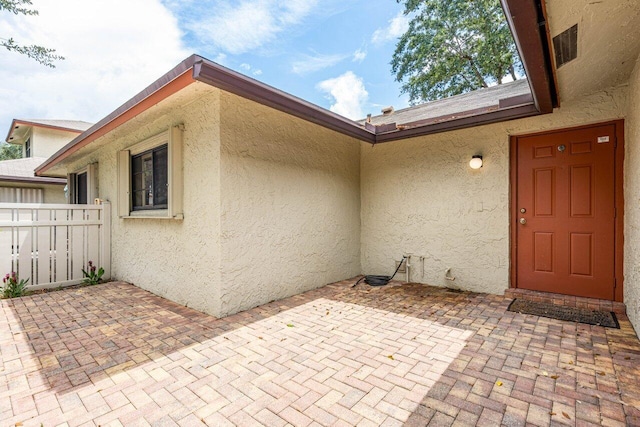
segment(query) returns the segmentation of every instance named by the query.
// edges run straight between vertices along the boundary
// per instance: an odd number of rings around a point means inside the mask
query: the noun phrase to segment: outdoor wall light
[[[473,169],[478,169],[482,167],[483,165],[483,157],[480,155],[473,155],[471,161],[470,159],[469,166]]]

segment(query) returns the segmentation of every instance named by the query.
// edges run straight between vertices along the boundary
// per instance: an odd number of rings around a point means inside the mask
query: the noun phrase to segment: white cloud
[[[158,0],[111,0],[107,2],[89,2],[85,0],[57,0],[53,2],[37,2],[38,16],[29,17],[15,16],[4,13],[0,15],[0,37],[12,36],[20,43],[34,43],[57,49],[57,53],[66,57],[65,61],[57,61],[55,70],[45,67],[26,57],[4,50],[0,51],[0,100],[0,131],[6,131],[12,118],[47,118],[97,121],[141,90],[189,55],[180,42],[181,34],[176,19]]]
[[[254,69],[250,64],[246,63],[243,63],[239,65],[239,69],[246,75],[250,73],[255,76],[259,76],[264,72],[260,69]]]
[[[218,53],[214,58],[214,62],[215,62],[221,65],[225,65],[227,61],[227,55],[223,53]]]
[[[258,48],[274,40],[278,35],[292,26],[299,24],[315,7],[317,0],[289,0],[285,2],[274,0],[243,0],[238,2],[219,3],[214,7],[209,6],[200,8],[199,13],[190,15],[198,17],[190,20],[186,27],[202,38],[202,43],[213,46],[232,54],[241,54]]]
[[[408,30],[410,18],[401,12],[399,12],[395,17],[388,21],[388,26],[376,30],[373,34],[371,40],[373,44],[379,45],[389,41],[395,40],[404,34]]]
[[[359,119],[364,117],[364,105],[368,99],[368,93],[365,88],[363,80],[351,71],[348,71],[338,77],[322,81],[317,86],[318,89],[328,94],[333,103],[330,107],[330,110],[353,120]]]
[[[297,74],[301,75],[321,70],[332,66],[345,59],[348,56],[343,54],[323,55],[319,54],[314,56],[304,55],[303,58],[292,63],[292,71]]]
[[[366,50],[359,48],[354,52],[352,61],[360,63],[366,58],[367,54]]]

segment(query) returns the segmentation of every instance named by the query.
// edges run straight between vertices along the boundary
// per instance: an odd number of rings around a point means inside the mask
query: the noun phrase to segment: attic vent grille
[[[576,58],[577,56],[577,42],[578,26],[577,24],[553,38],[553,42],[555,54],[556,67],[558,68]]]

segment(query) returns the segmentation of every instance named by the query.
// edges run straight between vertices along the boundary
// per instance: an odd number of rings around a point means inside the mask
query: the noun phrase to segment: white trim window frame
[[[90,164],[83,168],[67,175],[68,200],[70,204],[79,204],[78,183],[78,177],[86,173],[86,204],[92,204],[95,199],[99,197],[98,192],[98,163],[96,162]]]
[[[31,136],[30,134],[26,139],[25,142],[24,146],[25,158],[28,158],[33,157],[32,149]]]
[[[170,128],[160,134],[156,135],[118,152],[118,203],[117,210],[120,218],[148,218],[171,219],[183,219],[183,196],[182,138],[183,126],[177,125]],[[160,207],[155,206],[146,198],[142,206],[134,206],[134,193],[133,182],[134,176],[133,160],[150,155],[150,164],[153,163],[153,153],[159,152],[165,145],[167,149],[166,198],[166,206],[164,202]],[[148,177],[147,181],[152,182],[154,178]],[[137,174],[143,171],[136,171]],[[156,193],[152,189],[152,194]]]

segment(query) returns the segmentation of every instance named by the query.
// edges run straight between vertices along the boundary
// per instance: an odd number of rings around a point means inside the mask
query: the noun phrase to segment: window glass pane
[[[162,205],[166,206],[168,202],[168,188],[167,184],[168,170],[168,153],[167,146],[165,146],[160,149],[154,151],[153,161],[154,205],[158,206]]]
[[[87,172],[76,175],[76,204],[87,204]]]
[[[167,181],[168,173],[168,155],[167,144],[135,156],[131,157],[131,171],[132,199],[133,209],[151,209],[166,208],[168,201]]]
[[[134,173],[132,179],[133,191],[141,190],[143,187],[143,175],[140,173]]]
[[[133,194],[133,206],[136,207],[140,207],[144,205],[143,199],[145,191],[141,190],[142,191],[135,191]]]
[[[143,164],[143,180],[145,192],[144,197],[144,206],[153,206],[153,160],[152,153],[148,153],[143,156],[142,160]]]
[[[140,156],[134,156],[132,159],[132,171],[135,175],[135,173],[140,173],[142,170],[142,157]]]

